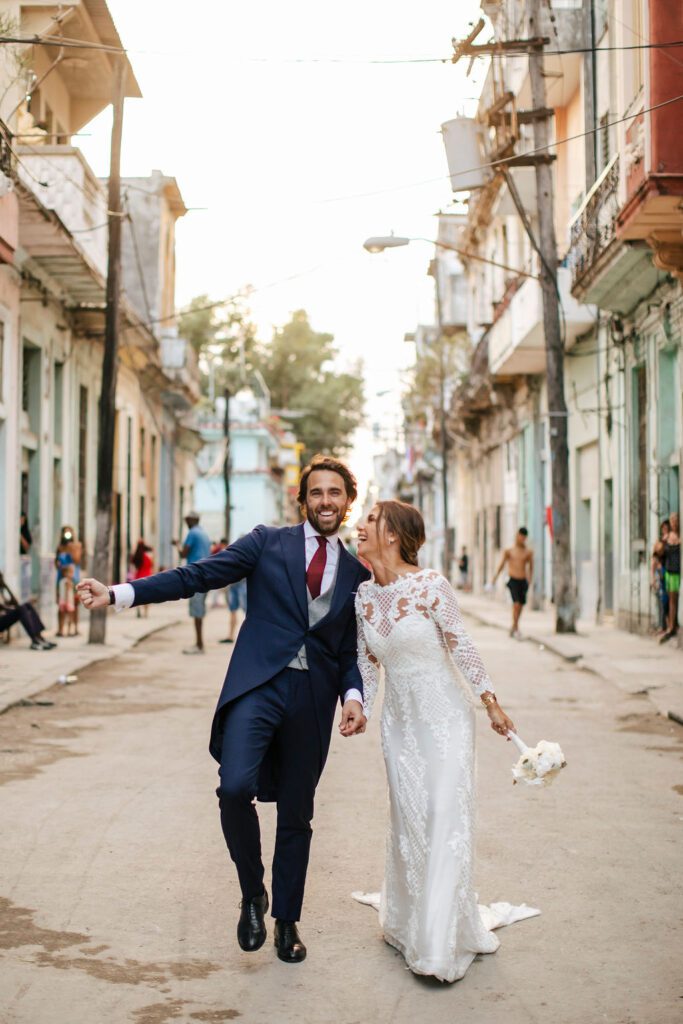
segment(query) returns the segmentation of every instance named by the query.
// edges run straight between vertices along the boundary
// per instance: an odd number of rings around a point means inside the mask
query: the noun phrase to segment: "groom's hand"
[[[340,733],[346,737],[362,733],[365,731],[367,720],[364,714],[362,705],[357,700],[348,700],[343,704],[341,720],[339,726]]]

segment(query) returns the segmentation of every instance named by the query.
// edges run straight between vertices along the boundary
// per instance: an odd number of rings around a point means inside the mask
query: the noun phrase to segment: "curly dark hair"
[[[301,474],[297,499],[300,506],[305,506],[307,495],[308,480],[312,471],[328,471],[336,473],[343,479],[347,495],[351,501],[355,500],[358,492],[356,478],[345,464],[331,456],[316,453]]]
[[[425,527],[423,518],[419,510],[410,504],[396,500],[384,500],[376,503],[379,510],[378,524],[383,521],[391,532],[395,534],[399,542],[401,559],[406,563],[418,566],[418,551],[425,541]]]

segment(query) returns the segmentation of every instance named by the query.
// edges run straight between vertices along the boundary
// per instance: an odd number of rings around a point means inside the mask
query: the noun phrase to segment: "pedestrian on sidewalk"
[[[152,548],[146,544],[142,537],[138,542],[129,562],[133,568],[132,579],[144,579],[153,574],[153,569]],[[138,618],[142,616],[147,617],[149,610],[149,606],[144,606],[135,610]]]
[[[56,643],[48,641],[43,635],[45,627],[33,605],[28,602],[19,603],[0,572],[0,633],[7,631],[17,622],[21,624],[31,641],[31,650],[49,650],[57,647]]]
[[[188,532],[182,545],[178,541],[174,541],[182,558],[185,558],[188,566],[207,558],[211,555],[211,544],[209,536],[200,524],[200,514],[191,510],[185,518],[185,522],[188,528]],[[203,639],[203,619],[206,613],[206,592],[195,592],[189,599],[189,613],[194,622],[196,641],[194,647],[183,649],[183,654],[192,655],[201,655],[205,654]]]
[[[506,585],[510,592],[513,604],[510,637],[520,639],[519,624],[522,610],[526,603],[527,594],[533,578],[533,568],[534,562],[533,551],[527,546],[528,530],[523,526],[518,529],[515,543],[512,547],[505,549],[501,561],[492,581],[492,587],[496,582],[498,577],[506,566],[509,577]]]
[[[466,547],[463,546],[458,564],[459,574],[459,589],[466,590],[468,589],[469,579],[469,558]]]
[[[668,628],[668,615],[669,601],[665,583],[665,570],[664,565],[666,549],[665,545],[670,529],[670,523],[667,518],[660,525],[660,535],[654,546],[651,559],[651,585],[658,602],[660,636],[666,633]]]
[[[76,595],[74,578],[75,566],[71,563],[64,566],[58,588],[58,612],[60,624],[60,634],[70,637],[77,635],[76,614]]]
[[[680,540],[680,522],[678,513],[673,513],[670,517],[670,529],[664,545],[664,580],[669,603],[667,631],[660,639],[660,643],[665,642],[674,637],[678,631],[678,609],[681,573]]]
[[[115,605],[118,610],[139,604],[169,601],[227,586],[245,578],[248,583],[248,611],[232,655],[213,722],[209,751],[220,762],[218,795],[223,833],[237,871],[243,896],[237,934],[240,947],[250,953],[262,947],[266,937],[265,915],[269,908],[255,799],[277,801],[277,823],[272,881],[276,955],[286,963],[300,963],[307,954],[298,932],[309,856],[315,791],[327,757],[337,700],[343,703],[339,729],[345,738],[364,731],[362,680],[357,661],[357,638],[354,596],[360,583],[370,575],[340,542],[338,532],[358,494],[356,480],[346,465],[328,456],[316,456],[301,474],[298,498],[304,522],[298,526],[278,528],[261,526],[213,556],[134,582],[109,588],[95,579],[83,579],[80,589],[86,609]]]
[[[219,641],[220,643],[233,644],[235,641],[239,627],[238,616],[240,610],[245,616],[247,609],[247,590],[246,581],[242,580],[227,587],[227,599],[230,618],[229,634],[228,637]]]
[[[57,598],[59,603],[59,586],[63,573],[64,568],[68,565],[74,565],[73,578],[74,583],[76,587],[80,579],[80,571],[83,551],[81,542],[77,538],[74,529],[68,525],[62,525],[61,532],[55,557]],[[78,628],[78,598],[76,598],[74,614],[75,630],[75,635],[79,635]],[[58,627],[57,636],[63,635],[63,619],[58,611]]]

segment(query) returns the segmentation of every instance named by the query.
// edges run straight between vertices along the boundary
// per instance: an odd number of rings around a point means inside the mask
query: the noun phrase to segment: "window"
[[[126,549],[129,554],[132,550],[132,477],[133,473],[132,469],[133,421],[132,416],[127,416],[126,441],[126,516],[125,527]]]
[[[59,362],[54,362],[54,392],[53,415],[53,437],[55,445],[62,445],[63,401],[63,363]]]
[[[645,539],[647,529],[647,511],[648,507],[647,492],[647,374],[645,365],[641,365],[633,369],[632,388],[632,404],[633,442],[632,457],[633,477],[631,493],[632,521],[631,540]]]
[[[26,340],[23,345],[22,354],[21,409],[26,414],[30,431],[39,435],[41,388],[40,376],[41,372],[41,350]]]
[[[22,411],[28,414],[30,402],[30,356],[26,346],[24,346],[22,364],[22,384],[21,405]]]
[[[139,448],[140,470],[140,477],[144,479],[146,472],[146,436],[145,427],[140,428]]]

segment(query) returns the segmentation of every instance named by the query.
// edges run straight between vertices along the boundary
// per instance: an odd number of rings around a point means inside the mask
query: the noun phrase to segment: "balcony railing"
[[[619,179],[619,157],[615,155],[589,193],[570,224],[570,248],[567,259],[571,269],[571,283],[572,289],[579,284],[610,246],[615,238],[616,219],[620,204],[618,195]]]
[[[14,163],[12,149],[12,135],[10,131],[3,121],[0,121],[0,171],[11,178]]]
[[[80,150],[69,145],[18,145],[17,150],[21,160],[18,171],[20,179],[27,188],[34,193],[43,205],[57,214],[69,232],[73,232],[76,242],[100,274],[106,274],[107,254],[107,204],[106,191],[92,171]]]

